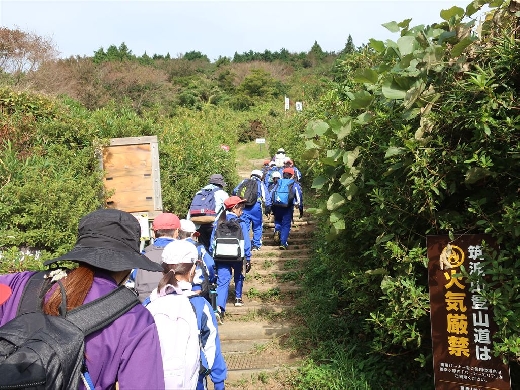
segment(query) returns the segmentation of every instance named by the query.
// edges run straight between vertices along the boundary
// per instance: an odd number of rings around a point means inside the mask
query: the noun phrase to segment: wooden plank
[[[110,172],[113,170],[130,171],[136,169],[152,169],[152,162],[151,149],[150,145],[130,145],[126,146],[116,146],[105,148],[103,152],[103,166],[106,172]]]
[[[113,138],[109,141],[111,146],[125,145],[134,144],[157,143],[158,141],[157,136],[144,136],[140,137],[131,137],[117,138]]]
[[[154,192],[153,188],[152,177],[143,177],[139,178],[128,176],[123,176],[121,177],[115,177],[111,180],[104,180],[104,184],[107,191],[115,190],[115,195],[125,192],[137,191],[141,192],[147,196],[154,196]]]
[[[141,212],[153,209],[153,199],[147,199],[139,192],[128,192],[112,198],[107,203],[107,208],[114,208],[128,212]]]
[[[110,140],[110,146],[104,147],[100,160],[101,166],[105,173],[103,182],[107,192],[115,192],[108,201],[107,207],[120,209],[129,212],[160,212],[162,208],[162,202],[159,167],[158,145],[156,136],[147,136],[145,137],[137,137],[115,138]]]

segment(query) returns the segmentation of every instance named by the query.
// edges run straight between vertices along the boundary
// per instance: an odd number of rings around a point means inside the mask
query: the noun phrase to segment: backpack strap
[[[45,278],[47,272],[41,271],[32,275],[24,287],[17,311],[17,315],[34,312],[38,312],[42,311],[43,298],[51,286],[51,278]]]
[[[66,318],[80,328],[86,336],[108,325],[135,306],[139,303],[136,292],[124,286],[120,286],[108,294],[93,301],[75,308],[67,313]]]
[[[130,289],[124,286],[119,286],[117,289],[102,297],[67,312],[66,318],[73,323],[84,332],[85,336],[106,326],[138,304],[137,293]],[[24,288],[22,296],[19,305],[17,315],[26,313],[42,311],[42,304],[44,296],[51,286],[51,279],[45,277],[48,272],[42,271],[34,274],[28,281]],[[36,295],[37,299],[33,299]]]

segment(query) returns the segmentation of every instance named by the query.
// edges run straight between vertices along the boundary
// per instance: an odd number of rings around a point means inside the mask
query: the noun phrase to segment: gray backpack
[[[84,337],[105,327],[139,303],[135,293],[123,286],[100,298],[67,312],[66,307],[66,298],[61,301],[60,316],[47,315],[42,312],[43,297],[51,286],[50,279],[44,278],[45,272],[40,272],[33,275],[26,284],[18,309],[17,316],[0,328],[0,389],[77,389],[82,376],[89,378],[84,359]],[[63,297],[65,295],[63,285],[59,282]]]

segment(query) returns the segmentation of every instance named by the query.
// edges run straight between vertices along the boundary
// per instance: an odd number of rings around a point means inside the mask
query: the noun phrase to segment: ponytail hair
[[[194,264],[190,263],[170,264],[162,263],[163,271],[163,276],[158,285],[157,290],[158,294],[166,285],[170,284],[176,288],[178,285],[177,279],[175,277],[176,274],[183,275],[188,275],[192,268]]]
[[[94,279],[94,269],[88,265],[83,264],[69,272],[67,276],[61,280],[66,293],[67,311],[71,310],[82,305],[86,296],[90,290]],[[59,310],[62,300],[61,288],[58,288],[57,283],[56,286],[51,287],[54,289],[49,299],[43,304],[43,310],[45,314],[54,315],[59,315]]]

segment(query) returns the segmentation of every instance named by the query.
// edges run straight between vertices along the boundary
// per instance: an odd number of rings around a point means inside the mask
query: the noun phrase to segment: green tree
[[[209,62],[210,62],[209,57],[208,59],[207,55],[203,54],[199,51],[191,51],[185,53],[182,58],[186,60],[192,61],[197,60],[203,60]]]
[[[250,97],[254,97],[265,98],[273,96],[275,93],[275,81],[269,73],[262,69],[253,69],[249,75],[245,77],[243,81],[240,85],[238,89],[245,94]]]
[[[344,49],[339,53],[343,55],[346,54],[352,54],[356,49],[353,43],[353,40],[350,34],[349,35],[347,41],[344,48]]]

